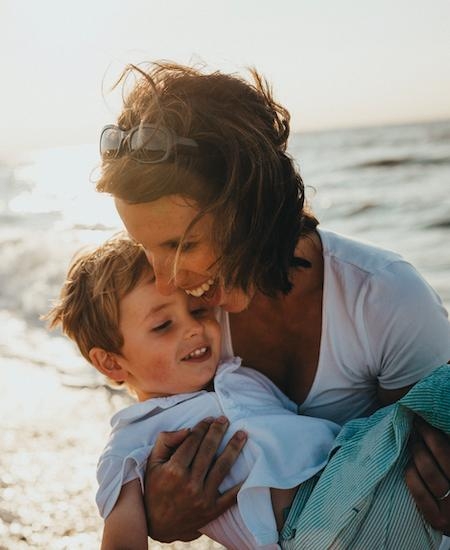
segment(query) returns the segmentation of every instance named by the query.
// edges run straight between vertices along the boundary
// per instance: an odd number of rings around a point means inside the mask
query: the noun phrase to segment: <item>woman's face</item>
[[[199,212],[194,202],[188,201],[180,195],[170,195],[151,202],[136,204],[129,204],[120,199],[115,199],[116,208],[128,232],[133,239],[142,245],[155,273],[157,290],[165,295],[169,295],[177,288],[181,288],[188,294],[198,297],[202,296],[211,306],[221,306],[229,312],[238,312],[244,310],[252,298],[240,289],[225,290],[219,282],[219,276],[215,269],[216,255],[211,241],[212,219],[211,215],[204,215],[185,236],[185,232],[190,223]],[[176,272],[173,272],[179,244],[183,239],[182,250],[177,259]]]

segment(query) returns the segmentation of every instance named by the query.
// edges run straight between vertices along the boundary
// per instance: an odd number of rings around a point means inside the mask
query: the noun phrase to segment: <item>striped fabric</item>
[[[418,414],[434,426],[450,434],[450,367],[446,365],[439,368],[412,388],[409,393],[396,403],[378,411],[370,417],[350,421],[343,427],[330,454],[330,460],[323,472],[300,487],[280,535],[280,544],[284,550],[421,550],[439,548],[442,536],[427,524],[415,506],[404,481],[404,469],[410,457],[407,445],[414,414]]]

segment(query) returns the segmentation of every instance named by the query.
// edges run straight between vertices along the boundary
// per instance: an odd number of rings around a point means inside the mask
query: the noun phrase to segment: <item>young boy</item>
[[[435,426],[450,434],[450,369],[445,365],[419,383],[397,403],[378,411],[369,418],[348,422],[335,440],[339,427],[330,421],[296,415],[297,405],[291,401],[269,380],[259,372],[241,366],[238,357],[220,361],[220,330],[213,311],[200,300],[179,291],[169,296],[160,295],[155,288],[153,273],[142,248],[125,237],[116,237],[95,250],[81,255],[72,263],[59,302],[48,315],[52,327],[61,323],[64,332],[75,341],[84,357],[111,380],[127,385],[140,402],[117,413],[111,420],[112,430],[109,441],[99,461],[97,504],[105,521],[102,550],[147,548],[147,529],[142,492],[146,463],[159,432],[190,428],[206,417],[228,417],[229,428],[221,449],[237,430],[247,433],[248,441],[220,488],[222,492],[242,482],[236,505],[200,530],[230,549],[306,548],[313,550],[332,548],[372,550],[402,548],[429,549],[438,547],[442,536],[429,526],[418,511],[404,483],[404,465],[409,458],[407,442],[415,412]],[[443,488],[437,500],[444,502],[450,492]]]
[[[112,430],[110,439],[99,461],[97,504],[105,523],[102,548],[147,548],[147,531],[142,494],[146,462],[159,432],[191,427],[206,417],[226,416],[230,424],[228,431],[229,436],[239,430],[248,435],[248,440],[236,463],[222,484],[221,492],[243,481],[238,497],[238,503],[201,531],[229,548],[278,548],[278,531],[283,525],[283,509],[288,508],[299,484],[313,476],[324,467],[339,426],[325,420],[297,416],[297,405],[289,400],[272,382],[256,371],[240,366],[240,360],[235,358],[219,363],[221,347],[220,331],[214,310],[198,299],[179,291],[169,296],[159,295],[154,283],[154,276],[143,249],[126,237],[116,237],[93,251],[78,256],[71,265],[59,302],[48,315],[51,327],[61,324],[64,332],[75,341],[84,357],[112,381],[126,384],[140,402],[117,413],[111,420]],[[222,448],[230,438],[225,437]]]

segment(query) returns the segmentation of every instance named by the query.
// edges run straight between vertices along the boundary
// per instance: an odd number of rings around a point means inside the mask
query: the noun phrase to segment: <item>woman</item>
[[[369,414],[381,406],[398,400],[412,385],[450,357],[449,325],[446,313],[437,295],[411,266],[394,253],[359,243],[318,227],[318,221],[305,206],[303,182],[286,150],[290,114],[275,102],[268,86],[255,71],[252,85],[235,76],[218,73],[204,74],[186,67],[160,63],[146,72],[132,66],[127,72],[140,76],[126,99],[117,125],[104,128],[101,139],[102,173],[97,189],[114,195],[116,207],[130,235],[143,246],[155,272],[157,288],[166,295],[177,287],[222,308],[222,327],[227,336],[222,355],[235,354],[273,380],[299,407],[299,412],[340,422]],[[234,438],[219,458],[212,460],[227,425],[216,422],[202,422],[185,440],[182,434],[162,434],[148,466],[146,496],[150,535],[160,541],[193,540],[199,527],[217,516],[232,503],[238,488],[218,496],[217,488],[245,442]],[[413,449],[414,460],[406,472],[407,485],[427,521],[439,530],[450,531],[450,443],[444,435],[421,422]]]

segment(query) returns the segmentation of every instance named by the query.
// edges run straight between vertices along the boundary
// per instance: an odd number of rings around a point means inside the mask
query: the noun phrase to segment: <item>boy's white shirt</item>
[[[102,517],[106,518],[113,508],[123,484],[138,478],[142,488],[146,462],[159,432],[193,426],[204,417],[226,415],[231,423],[221,446],[220,452],[232,434],[241,428],[250,435],[246,445],[219,490],[223,491],[243,481],[238,497],[238,504],[200,530],[230,549],[277,548],[278,534],[271,504],[270,488],[292,488],[310,478],[325,466],[329,451],[340,426],[328,421],[297,415],[297,405],[291,401],[268,379],[256,371],[240,366],[240,359],[234,358],[219,365],[214,382],[215,392],[205,391],[153,399],[135,404],[117,413],[111,420],[112,429],[110,439],[98,463],[97,475],[99,488],[96,499]]]

